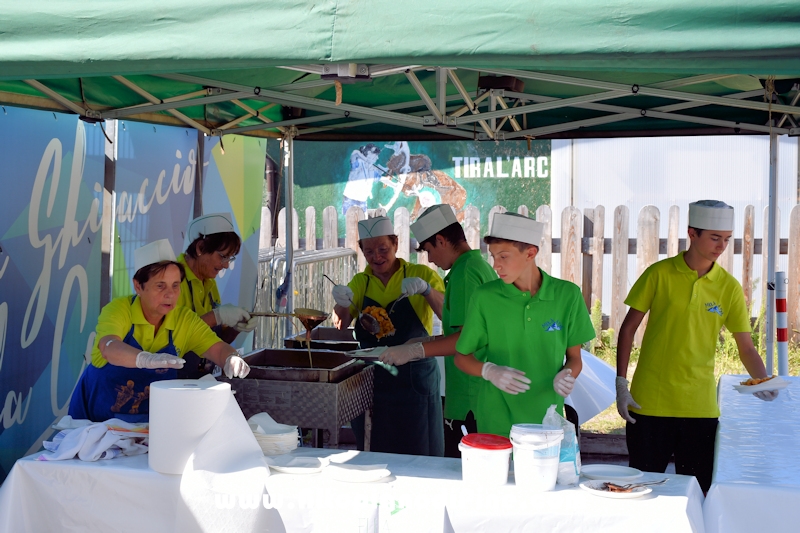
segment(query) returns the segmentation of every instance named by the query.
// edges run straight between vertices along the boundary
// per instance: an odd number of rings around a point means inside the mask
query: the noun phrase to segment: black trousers
[[[469,411],[465,420],[457,420],[444,418],[444,457],[461,458],[461,453],[458,446],[463,435],[461,428],[463,424],[469,433],[477,433],[477,424],[472,411]]]
[[[696,477],[704,494],[710,488],[713,469],[714,453],[718,418],[682,418],[649,416],[633,413],[632,417],[636,420],[636,424],[626,423],[626,439],[629,455],[629,465],[640,470],[652,472],[664,472],[674,454],[676,473]]]

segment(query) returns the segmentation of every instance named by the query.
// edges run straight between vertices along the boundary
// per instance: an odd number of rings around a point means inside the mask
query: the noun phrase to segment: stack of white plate
[[[298,447],[299,434],[296,429],[283,433],[273,433],[267,434],[254,432],[254,435],[264,454],[265,455],[280,455],[290,452]]]

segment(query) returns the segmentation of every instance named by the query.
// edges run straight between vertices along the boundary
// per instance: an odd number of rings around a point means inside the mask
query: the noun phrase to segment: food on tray
[[[611,492],[624,493],[628,493],[633,491],[633,488],[628,488],[609,482],[603,483],[603,488],[607,491]]]
[[[745,381],[740,382],[741,385],[750,386],[757,385],[764,382],[768,381],[774,378],[776,376],[768,376],[770,377],[760,378],[750,378]]]
[[[362,311],[366,314],[373,316],[377,321],[380,327],[380,331],[374,335],[379,339],[385,336],[391,335],[395,332],[395,328],[389,317],[387,312],[384,308],[376,306],[368,306]]]

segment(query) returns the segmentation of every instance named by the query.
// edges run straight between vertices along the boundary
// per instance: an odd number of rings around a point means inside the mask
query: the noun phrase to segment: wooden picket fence
[[[628,255],[636,255],[636,278],[662,255],[673,256],[686,249],[685,227],[679,225],[680,207],[671,205],[668,214],[668,235],[662,239],[659,234],[661,213],[654,205],[641,208],[636,221],[635,237],[631,238],[629,209],[623,205],[614,209],[610,237],[606,237],[604,206],[581,210],[575,207],[566,207],[561,214],[561,238],[552,238],[553,216],[549,206],[541,205],[535,211],[535,219],[546,225],[536,263],[548,273],[573,282],[581,287],[588,309],[603,299],[603,281],[605,256],[611,255],[612,292],[608,326],[617,333],[627,311],[624,301],[629,290]],[[770,244],[776,246],[780,254],[788,255],[787,279],[788,326],[791,340],[800,341],[800,204],[791,209],[788,239],[781,239],[779,234],[772,239],[754,238],[755,208],[747,205],[742,216],[737,216],[735,237],[718,261],[721,266],[735,275],[742,285],[748,306],[752,307],[754,281],[758,281],[764,295],[767,277],[767,260],[763,261],[760,277],[753,277],[753,255],[766,255]],[[351,207],[346,214],[345,239],[339,240],[337,207],[329,206],[323,210],[323,237],[318,241],[316,233],[316,212],[312,206],[305,209],[305,231],[301,240],[296,209],[293,218],[293,248],[310,250],[340,247],[352,248],[358,255],[358,269],[363,270],[366,262],[357,245],[357,222],[369,216],[385,213],[380,210],[365,212],[357,207]],[[277,240],[272,239],[273,218],[268,208],[262,208],[261,248],[285,247],[285,209],[281,209],[277,218]],[[412,251],[409,227],[410,219],[408,209],[401,207],[394,210],[394,226],[399,239],[398,256],[409,261]],[[482,248],[480,213],[477,207],[470,205],[465,208],[463,224],[467,240],[473,249]],[[552,273],[552,256],[555,252],[561,254],[560,274]],[[742,255],[742,268],[738,276],[733,271],[733,256]],[[422,252],[416,262],[435,267]],[[530,217],[529,207],[521,204],[516,212]],[[507,212],[503,205],[490,208],[489,220],[494,212]],[[768,228],[768,208],[764,208],[764,228]],[[778,212],[776,227],[780,228],[780,212]],[[638,331],[639,342],[645,324]]]

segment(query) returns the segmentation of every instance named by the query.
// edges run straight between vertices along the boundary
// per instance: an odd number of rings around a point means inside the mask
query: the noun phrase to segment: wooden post
[[[594,209],[593,226],[593,235],[591,251],[592,257],[591,291],[590,308],[590,312],[597,301],[602,302],[603,294],[603,275],[604,253],[604,231],[605,209],[603,205],[599,205]]]
[[[621,205],[614,210],[614,222],[612,238],[612,296],[610,322],[610,327],[614,333],[614,342],[616,343],[620,327],[626,314],[626,307],[624,301],[627,295],[628,289],[627,271],[628,266],[629,230],[629,211],[627,206]]]
[[[776,246],[776,265],[778,264],[780,249],[779,245],[780,241],[780,208],[776,207],[775,219],[776,235],[772,236],[768,235],[769,222],[769,206],[764,206],[763,218],[764,222],[763,227],[763,233],[761,254],[762,260],[762,276],[760,281],[761,291],[761,299],[764,303],[767,293],[766,286],[768,278],[768,251],[771,246]]]
[[[562,213],[561,236],[561,278],[580,285],[581,275],[581,215],[580,210],[572,206],[567,206]]]
[[[357,206],[350,206],[346,213],[346,224],[345,247],[352,249],[358,254],[357,267],[359,272],[363,271],[366,266],[366,260],[358,245],[358,222],[366,218],[363,210]]]
[[[733,274],[733,259],[735,243],[735,239],[733,233],[731,238],[724,252],[720,256],[717,261],[720,266],[729,273]]]
[[[788,283],[787,305],[788,321],[788,332],[790,341],[796,341],[800,336],[800,205],[795,205],[790,214],[789,240],[788,247],[788,267],[787,271]]]
[[[285,241],[286,221],[285,208],[281,208],[278,217],[278,235],[276,245],[278,247],[285,248],[286,244]],[[296,209],[293,209],[293,223],[292,230],[293,249],[299,249],[299,221]]]
[[[479,209],[470,203],[464,210],[464,217],[463,226],[467,242],[471,248],[479,250],[481,248],[480,213]]]
[[[753,265],[755,240],[754,235],[754,217],[755,215],[754,206],[750,205],[745,207],[742,246],[742,256],[743,260],[741,281],[743,289],[746,304],[748,308],[752,313],[753,305],[752,299],[753,287]]]
[[[261,223],[259,239],[259,249],[272,248],[272,216],[269,207],[261,207]]]
[[[535,219],[540,223],[544,224],[542,242],[536,258],[536,262],[539,267],[548,274],[552,274],[552,212],[549,205],[542,205],[537,208]]]
[[[323,249],[338,248],[338,212],[336,208],[332,206],[327,206],[323,211]]]
[[[589,243],[589,248],[587,253],[581,253],[582,276],[580,285],[585,304],[591,313],[592,295],[593,253],[594,213],[594,209],[588,208],[583,211],[583,238],[587,239]]]
[[[527,206],[525,205],[520,205],[517,210],[517,213],[524,216],[528,217],[529,215],[529,210]]]
[[[395,233],[398,237],[398,248],[397,257],[401,258],[408,261],[410,257],[410,241],[409,218],[410,216],[407,208],[403,207],[397,207],[394,212],[394,229]]]
[[[637,229],[637,280],[647,268],[658,260],[660,215],[659,211],[655,206],[649,205],[643,207],[639,214]],[[637,346],[640,346],[648,320],[647,314],[642,321],[635,335],[634,341]]]
[[[674,205],[669,208],[668,221],[667,255],[669,257],[674,257],[679,253],[680,227],[680,208]]]
[[[306,240],[305,247],[306,250],[316,250],[316,215],[314,206],[308,206],[305,211],[305,219],[306,227],[305,236]]]

